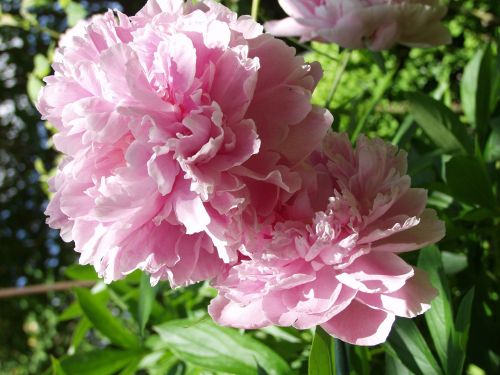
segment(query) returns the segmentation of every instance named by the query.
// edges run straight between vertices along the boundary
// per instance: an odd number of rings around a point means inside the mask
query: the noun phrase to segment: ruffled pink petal
[[[424,271],[414,268],[415,276],[406,281],[405,285],[395,292],[387,294],[374,294],[358,293],[356,298],[361,302],[373,308],[383,310],[401,317],[412,318],[425,312],[430,308],[431,301],[437,296],[437,292],[430,283],[428,275]]]
[[[305,36],[313,33],[313,29],[298,22],[294,18],[288,17],[278,21],[269,21],[264,24],[265,30],[271,34],[279,37],[296,36]]]
[[[280,148],[283,156],[293,164],[294,164],[302,160],[308,156],[316,149],[318,144],[320,144],[333,121],[333,116],[326,110],[318,108],[313,108],[307,117],[303,121],[302,123],[292,126],[285,141],[283,143],[283,147]]]
[[[282,287],[264,297],[263,302],[263,308],[267,316],[273,323],[284,326],[293,325],[298,328],[309,328],[329,319],[324,317],[328,312],[335,314],[334,310],[341,310],[345,301],[353,298],[355,294],[349,299],[348,293],[342,293],[343,287],[335,278],[335,273],[325,268],[316,274],[313,280],[302,279],[293,287]]]
[[[388,253],[383,254],[377,253],[370,253],[357,258],[353,263],[343,270],[337,275],[337,279],[341,282],[350,287],[365,293],[389,293],[400,289],[410,277],[414,275],[413,268],[396,255]]]
[[[391,236],[387,237],[375,242],[372,247],[372,251],[383,252],[405,252],[415,250],[437,242],[443,238],[445,234],[445,227],[443,222],[439,220],[435,211],[431,209],[426,209],[421,215],[419,224],[407,230],[399,232]]]
[[[316,84],[315,77],[308,72],[304,70],[304,62],[302,58],[295,56],[295,49],[288,46],[283,42],[268,35],[264,35],[249,41],[250,48],[249,57],[259,56],[260,66],[259,77],[255,91],[254,99],[248,110],[248,115],[255,121],[259,134],[266,149],[278,147],[284,140],[288,133],[288,126],[300,123],[305,118],[312,108],[310,101],[311,97],[311,91]],[[312,71],[312,66],[308,70]]]
[[[153,18],[157,15],[163,12],[170,14],[174,14],[182,10],[184,4],[184,0],[148,0],[142,9],[137,13],[136,17],[140,19],[140,18],[144,18],[148,21]]]
[[[180,198],[175,202],[174,209],[178,219],[186,228],[186,233],[189,234],[203,232],[211,220],[200,198],[196,196],[186,197]]]
[[[173,159],[173,155],[160,149],[158,149],[147,162],[148,174],[154,179],[157,184],[159,193],[165,196],[171,192],[180,169],[178,163]]]
[[[321,327],[331,335],[341,340],[354,345],[360,345],[367,346],[376,345],[384,342],[389,334],[395,319],[394,315],[381,310],[375,310],[357,301],[353,301],[349,306],[340,313],[336,315],[326,323],[321,324]]]
[[[161,42],[155,55],[155,66],[158,70],[157,72],[159,81],[163,83],[165,86],[170,85],[175,88],[176,93],[182,94],[190,89],[195,78],[197,57],[195,49],[191,40],[186,36],[182,34],[176,34]]]
[[[245,329],[255,329],[262,328],[271,324],[267,319],[263,312],[261,300],[257,300],[244,306],[240,304],[231,301],[220,295],[211,301],[208,307],[208,311],[211,317],[219,324],[224,326],[228,326]]]
[[[221,108],[227,115],[231,121],[240,121],[252,101],[258,77],[259,63],[255,58],[251,59],[244,55],[247,53],[235,54],[233,50],[229,50],[219,58],[215,67],[215,72],[210,92],[212,97],[221,107]],[[227,79],[229,75],[232,79]]]

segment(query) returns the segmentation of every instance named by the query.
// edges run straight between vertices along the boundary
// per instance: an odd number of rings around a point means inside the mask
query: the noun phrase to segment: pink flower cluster
[[[267,31],[277,36],[300,36],[302,41],[316,40],[335,43],[346,48],[366,48],[376,51],[391,48],[397,43],[412,47],[430,47],[450,43],[451,37],[448,31],[440,22],[448,10],[437,0],[279,0],[280,5],[289,17],[282,20],[268,22],[265,26]]]
[[[325,138],[323,149],[313,153],[300,167],[304,182],[302,189],[280,205],[266,224],[248,234],[240,261],[214,282],[220,293],[208,308],[213,318],[222,324],[243,328],[258,328],[273,324],[304,329],[320,325],[329,333],[347,342],[359,345],[373,345],[385,341],[396,316],[413,317],[426,311],[436,293],[423,272],[407,264],[396,254],[417,249],[440,240],[444,234],[444,227],[433,210],[425,209],[427,191],[410,187],[410,179],[406,174],[406,154],[379,139],[369,140],[361,135],[354,150],[345,134],[329,133]]]
[[[155,281],[166,278],[175,286],[211,278],[219,273],[224,264],[236,261],[243,213],[250,210],[259,216],[272,211],[283,191],[292,194],[300,188],[300,177],[292,168],[313,150],[329,128],[332,118],[327,111],[310,104],[311,92],[322,75],[319,63],[309,65],[283,42],[262,33],[262,27],[247,17],[237,18],[233,12],[214,2],[191,4],[178,0],[159,1],[151,0],[134,18],[110,11],[81,24],[64,37],[53,64],[55,74],[46,79],[46,85],[40,95],[39,110],[59,131],[54,138],[55,147],[66,155],[50,185],[55,194],[47,209],[50,226],[60,229],[64,240],[74,241],[82,264],[91,263],[107,281],[116,280],[138,268],[151,273]]]
[[[345,135],[330,133],[331,113],[310,103],[311,95],[322,74],[319,63],[306,64],[287,44],[261,31],[262,27],[247,16],[238,17],[224,6],[210,0],[194,4],[176,0],[151,0],[133,18],[112,10],[83,22],[64,36],[54,58],[54,75],[47,78],[38,103],[39,112],[58,129],[53,144],[65,155],[49,185],[54,194],[47,208],[48,225],[61,230],[62,239],[74,242],[82,264],[92,264],[107,283],[116,280],[139,268],[150,273],[152,284],[165,279],[174,287],[209,279],[220,293],[208,310],[219,324],[250,329],[274,324],[304,328],[322,325],[328,332],[348,342],[369,345],[384,341],[396,315],[412,317],[425,311],[435,294],[424,273],[405,263],[396,253],[414,250],[441,239],[445,229],[432,210],[425,210],[426,191],[411,188],[406,171],[406,155],[380,140],[359,139],[354,150]]]

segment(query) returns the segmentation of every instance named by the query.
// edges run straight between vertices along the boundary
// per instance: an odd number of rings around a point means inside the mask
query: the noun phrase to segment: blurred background
[[[499,73],[498,32],[500,21],[500,2],[487,0],[448,1],[449,12],[444,22],[452,33],[453,43],[447,46],[426,50],[401,47],[382,53],[355,51],[334,97],[330,94],[342,51],[338,47],[313,43],[307,46],[288,39],[309,61],[320,60],[326,75],[315,93],[314,101],[331,109],[335,117],[334,129],[380,136],[409,151],[410,171],[414,185],[430,189],[430,206],[437,209],[447,226],[447,237],[439,244],[443,271],[449,288],[448,303],[456,307],[471,288],[475,287],[469,342],[464,370],[471,374],[500,374],[499,278],[500,274],[498,199],[500,130],[500,112],[498,108],[498,84],[489,90],[493,104],[486,138],[481,146],[481,160],[485,162],[487,172],[484,186],[460,187],[482,183],[481,178],[464,176],[463,183],[450,184],[455,176],[447,175],[443,168],[450,159],[429,134],[411,115],[405,92],[420,91],[439,101],[459,117],[466,126],[473,127],[462,103],[468,92],[461,84],[465,69],[480,71],[487,80]],[[171,290],[165,285],[149,289],[141,275],[135,274],[108,287],[99,283],[92,269],[79,266],[71,244],[62,243],[57,232],[46,226],[44,212],[48,198],[46,181],[52,172],[58,157],[51,144],[52,127],[42,121],[33,103],[42,84],[41,79],[51,73],[50,60],[60,34],[86,16],[113,8],[131,15],[142,7],[143,1],[9,0],[1,0],[0,27],[0,296],[2,290],[72,280],[80,285],[98,284],[91,297],[111,310],[127,329],[143,339],[154,337],[152,326],[175,318],[198,318],[203,316],[207,302],[214,292],[206,285],[192,286],[183,291]],[[97,349],[108,355],[106,362],[124,363],[122,367],[107,368],[85,373],[110,374],[129,368],[130,373],[212,373],[183,360],[184,356],[151,343],[151,352],[160,353],[152,365],[144,364],[144,356],[136,358],[135,367],[112,351],[115,343],[103,327],[96,327],[83,304],[88,295],[78,289],[76,298],[70,285],[59,291],[51,291],[49,286],[36,294],[23,295],[19,293],[0,299],[0,374],[39,374],[46,370],[56,373],[58,368],[74,373],[71,361],[56,360],[80,353],[95,353]],[[307,357],[313,333],[284,329],[253,332],[252,337],[261,341],[281,355],[299,375],[307,372]],[[352,349],[352,358],[363,358],[353,372],[363,374],[388,372],[388,365],[401,366],[385,358],[390,349],[382,348]],[[260,21],[284,17],[276,1],[261,0]],[[240,14],[250,14],[251,0],[229,0],[224,3]],[[437,350],[422,317],[416,320],[433,353]],[[476,197],[485,189],[495,196],[495,207],[489,207]],[[144,293],[151,295],[151,306],[146,313],[140,307]],[[410,254],[410,262],[417,263],[416,255]]]

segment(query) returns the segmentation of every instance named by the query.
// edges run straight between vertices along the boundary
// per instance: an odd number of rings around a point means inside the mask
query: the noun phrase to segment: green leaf
[[[137,317],[140,329],[141,335],[144,335],[144,330],[147,323],[149,319],[152,309],[157,289],[156,287],[152,287],[150,283],[150,276],[145,273],[144,272],[141,276],[139,291],[139,296]]]
[[[165,350],[160,350],[162,351],[153,352],[145,355],[142,359],[139,365],[140,368],[146,370],[149,375],[166,375],[170,369],[180,362],[175,358],[173,354]],[[154,337],[158,337],[156,334]],[[180,363],[184,364],[183,362]]]
[[[418,124],[435,144],[446,153],[466,153],[472,151],[472,145],[464,125],[460,123],[458,116],[449,109],[443,104],[428,96],[420,93],[411,93],[406,95],[410,105],[410,112]]]
[[[27,93],[29,98],[35,106],[38,100],[38,94],[41,89],[43,85],[42,81],[33,74],[29,72],[28,76],[27,85]]]
[[[71,303],[59,316],[58,319],[59,321],[63,321],[75,319],[81,317],[83,313],[78,303],[74,302],[75,303]]]
[[[496,56],[493,56],[492,61],[492,72],[491,99],[490,105],[491,113],[495,111],[497,104],[500,100],[500,53],[499,49],[500,45],[500,40],[497,39],[496,46]],[[498,32],[498,27],[497,30]]]
[[[67,375],[61,366],[61,365],[58,359],[51,357],[51,370],[52,375]]]
[[[85,315],[98,331],[108,338],[109,338],[112,343],[125,348],[138,348],[140,344],[138,338],[129,331],[121,322],[118,317],[113,316],[106,306],[96,296],[92,294],[87,289],[76,288],[75,291],[80,305]]]
[[[257,375],[269,375],[265,369],[263,368],[258,364],[257,365]]]
[[[291,343],[300,343],[301,339],[295,335],[289,333],[285,327],[272,326],[268,326],[268,327],[261,328],[260,331],[270,335],[272,336],[279,341],[285,341]],[[291,328],[287,328],[294,331],[296,329],[290,327]]]
[[[483,207],[495,207],[495,200],[492,191],[488,175],[485,167],[478,159],[471,156],[454,156],[446,165],[446,178],[448,186],[453,196],[464,203],[473,205],[477,204]]]
[[[308,363],[308,375],[336,375],[335,363],[334,342],[334,338],[326,332],[319,326],[317,326],[315,332]]]
[[[291,373],[287,363],[277,354],[269,348],[249,336],[240,334],[237,330],[221,327],[208,320],[196,321],[184,319],[171,321],[155,327],[161,338],[178,358],[190,363],[210,370],[243,375],[255,375],[257,371],[257,363],[271,375],[283,375]]]
[[[86,17],[87,13],[85,9],[81,4],[70,1],[63,9],[65,10],[67,17],[67,22],[69,27],[71,27],[75,26],[78,22]]]
[[[409,370],[418,375],[441,375],[443,373],[431,351],[412,319],[398,318],[394,325],[385,345],[390,354],[399,359]]]
[[[371,58],[375,63],[382,73],[385,74],[387,73],[386,67],[386,63],[383,55],[382,52],[368,50],[368,54],[369,54]]]
[[[468,333],[470,326],[470,322],[472,306],[475,292],[474,288],[471,288],[463,298],[459,306],[455,322],[456,330],[464,333]]]
[[[428,205],[436,208],[440,210],[444,210],[448,208],[453,202],[454,201],[453,197],[449,195],[439,191],[433,191],[430,195],[428,199]]]
[[[137,371],[142,358],[140,357],[142,356],[137,356],[135,359],[131,360],[127,366],[118,374],[121,375],[133,375],[137,374]]]
[[[50,4],[50,0],[22,0],[21,3],[20,14],[26,14],[29,10],[31,8],[41,7]]]
[[[485,161],[492,162],[500,160],[500,118],[496,117],[492,122],[492,130],[486,143],[484,154],[485,154]]]
[[[444,272],[448,275],[453,275],[462,271],[467,268],[468,264],[468,260],[466,255],[462,253],[453,253],[445,251],[441,252],[443,266],[444,268]]]
[[[84,315],[79,303],[76,301],[70,304],[61,314],[58,318],[59,321],[63,321],[70,320],[82,317]],[[104,289],[99,292],[92,295],[97,299],[101,304],[105,305],[109,299],[109,294],[107,289]]]
[[[372,93],[372,97],[366,109],[357,124],[351,136],[351,142],[354,142],[363,131],[366,123],[375,109],[377,105],[383,97],[386,91],[389,89],[393,82],[395,71],[391,71],[384,75],[375,86],[374,92]]]
[[[408,370],[398,358],[393,356],[386,352],[385,357],[385,375],[413,375],[411,371]]]
[[[143,273],[144,272],[140,270],[136,270],[129,274],[122,280],[120,281],[125,281],[130,284],[139,284]]]
[[[183,362],[178,362],[176,363],[167,370],[169,371],[165,374],[168,375],[185,375],[186,373],[186,364]]]
[[[365,346],[359,346],[351,345],[349,353],[349,363],[351,367],[351,372],[353,372],[357,375],[371,375],[372,356],[370,352],[370,348]]]
[[[108,375],[113,374],[127,366],[131,362],[136,360],[141,355],[136,352],[116,350],[114,349],[97,349],[92,351],[78,354],[64,358],[60,362],[63,369],[67,374],[76,375]]]
[[[64,274],[69,278],[73,280],[100,280],[95,270],[92,266],[88,265],[79,265],[75,264],[69,266],[64,270]]]
[[[65,9],[71,2],[71,0],[59,0],[58,2],[62,9]]]
[[[46,56],[42,54],[36,54],[34,58],[34,68],[33,73],[37,78],[42,79],[50,73],[50,63]]]
[[[398,128],[396,133],[393,138],[391,142],[394,145],[396,145],[404,143],[404,141],[409,139],[413,134],[415,130],[416,126],[414,125],[415,123],[413,118],[411,115],[407,115],[401,123]]]
[[[492,209],[487,208],[483,208],[479,207],[481,208],[473,208],[469,210],[465,211],[463,211],[459,218],[464,221],[475,221],[477,222],[493,218],[497,216],[498,216],[498,212],[496,212]]]
[[[424,314],[425,319],[429,328],[430,333],[440,361],[445,367],[448,360],[447,354],[448,350],[448,344],[451,333],[454,329],[452,308],[450,304],[450,300],[449,291],[444,272],[441,255],[437,246],[430,246],[420,251],[418,262],[418,266],[423,269],[428,273],[431,283],[437,290],[439,294],[431,303],[431,309]]]
[[[335,365],[337,375],[347,375],[350,373],[348,356],[347,354],[348,344],[337,338],[334,338]]]
[[[71,354],[74,354],[77,349],[85,337],[86,333],[89,331],[92,326],[91,322],[86,318],[84,316],[78,323],[74,329],[70,347],[68,351],[70,355]]]
[[[453,333],[450,343],[450,350],[449,348],[450,356],[448,366],[448,374],[453,375],[461,375],[463,372],[463,368],[466,357],[471,315],[472,305],[474,297],[474,287],[462,298],[456,317],[455,324],[456,329]]]
[[[0,13],[0,27],[9,26],[13,27],[26,28],[30,26],[26,22],[20,17],[7,13]]]
[[[490,106],[492,102],[491,96],[497,94],[493,92],[493,85],[495,80],[494,73],[494,61],[490,44],[476,52],[473,58],[466,66],[461,80],[461,99],[464,112],[469,122],[475,126],[480,139],[480,143],[482,146],[487,130],[491,111]]]

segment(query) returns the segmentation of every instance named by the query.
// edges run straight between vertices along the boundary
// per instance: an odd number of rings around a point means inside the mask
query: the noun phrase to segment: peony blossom
[[[336,43],[343,47],[356,49],[367,48],[375,51],[392,48],[397,43],[411,47],[430,47],[450,43],[451,37],[448,31],[440,22],[448,10],[436,0],[279,0],[280,4],[289,17],[278,21],[270,21],[265,24],[266,30],[276,36],[300,36],[302,41],[315,40]]]
[[[245,218],[259,219],[267,216],[285,197],[297,192],[303,183],[294,168],[316,148],[333,120],[327,111],[311,105],[311,94],[322,74],[319,63],[308,64],[283,42],[262,32],[262,27],[247,16],[238,17],[224,6],[209,0],[194,4],[180,0],[150,0],[133,18],[112,10],[81,23],[64,37],[54,59],[54,75],[46,77],[37,108],[59,131],[54,137],[55,147],[65,155],[49,185],[54,193],[46,211],[49,225],[60,230],[64,240],[74,242],[82,264],[92,264],[107,282],[121,278],[137,268],[150,272],[153,282],[166,278],[174,286],[210,279],[236,260]]]
[[[413,317],[426,311],[436,293],[424,272],[406,263],[398,254],[418,249],[438,241],[444,236],[444,226],[434,211],[425,208],[427,198],[425,189],[410,188],[410,178],[406,173],[406,153],[379,139],[369,140],[361,135],[354,150],[345,134],[329,133],[325,140],[323,150],[312,155],[309,161],[299,168],[306,185],[277,208],[273,217],[268,223],[246,234],[243,254],[239,262],[218,278],[215,283],[219,294],[208,307],[211,315],[219,324],[248,329],[264,327],[270,325],[289,326],[305,329],[320,325],[330,334],[352,344],[361,345],[374,345],[385,341],[396,316]]]

